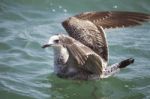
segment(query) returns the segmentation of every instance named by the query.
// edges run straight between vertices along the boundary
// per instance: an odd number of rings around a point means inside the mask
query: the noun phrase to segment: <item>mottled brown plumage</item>
[[[124,27],[139,25],[143,22],[149,21],[147,20],[150,19],[150,15],[148,14],[136,12],[132,12],[118,11],[107,11],[105,12],[88,12],[82,13],[78,15],[75,16],[76,18],[84,20],[88,20],[92,22],[97,26],[102,26],[105,30],[105,28],[109,28]]]
[[[74,17],[70,18],[70,20],[66,22],[68,24],[63,26],[67,26],[66,29],[70,36],[74,38],[79,41],[85,45],[89,47],[93,50],[104,59],[106,60],[104,61],[108,61],[108,57],[107,44],[105,37],[105,35],[103,31],[102,26],[101,28],[97,28],[93,23],[87,20],[80,20]]]
[[[107,43],[104,31],[103,32],[103,27],[104,29],[107,28],[124,27],[138,25],[142,23],[140,22],[146,22],[149,18],[150,20],[150,15],[142,13],[132,12],[125,12],[117,11],[114,11],[110,12],[88,12],[82,13],[80,14],[69,18],[63,22],[62,23],[63,27],[65,28],[69,35],[79,41],[85,45],[89,47],[95,52],[99,55],[107,62],[108,60],[108,54]]]
[[[82,13],[80,14],[69,18],[63,22],[62,23],[63,27],[65,28],[69,35],[70,36],[62,35],[55,35],[51,37],[50,36],[49,42],[45,45],[42,47],[45,48],[49,46],[52,46],[56,49],[54,50],[55,56],[55,65],[54,69],[57,74],[59,77],[75,79],[93,79],[106,78],[114,74],[120,70],[120,68],[123,68],[134,62],[134,59],[130,58],[117,63],[110,66],[107,66],[108,60],[108,50],[107,43],[104,31],[103,29],[107,28],[124,27],[133,26],[141,24],[141,22],[146,22],[149,18],[150,20],[150,15],[142,13],[132,12],[120,12],[115,11],[111,12],[90,12]]]
[[[88,71],[94,74],[96,74],[100,75],[102,72],[102,71],[105,67],[107,63],[105,63],[105,65],[101,63],[103,63],[103,59],[90,48],[81,43],[73,38],[68,36],[63,35],[62,34],[59,38],[61,45],[62,45],[67,48],[70,54],[69,55],[73,57],[76,60],[77,64],[76,66],[85,70],[86,71]],[[90,64],[86,61],[92,62],[92,65],[87,65]]]

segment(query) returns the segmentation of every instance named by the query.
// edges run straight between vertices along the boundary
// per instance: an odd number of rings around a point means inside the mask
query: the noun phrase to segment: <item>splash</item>
[[[50,5],[50,11],[54,13],[59,12],[65,13],[64,14],[65,16],[68,11],[66,8],[61,5],[58,5],[51,2]]]

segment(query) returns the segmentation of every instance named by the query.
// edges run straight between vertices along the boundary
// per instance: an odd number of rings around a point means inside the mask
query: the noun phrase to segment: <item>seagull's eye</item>
[[[59,43],[59,40],[54,40],[55,43]]]

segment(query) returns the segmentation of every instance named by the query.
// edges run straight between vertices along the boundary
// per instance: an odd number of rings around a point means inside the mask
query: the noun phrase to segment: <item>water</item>
[[[150,43],[150,23],[145,23],[141,26],[137,26],[132,28],[118,29],[112,29],[106,30],[108,40],[109,44],[110,58],[110,64],[117,62],[123,59],[131,57],[135,58],[135,63],[126,68],[116,75],[107,79],[95,81],[76,81],[61,79],[57,77],[53,74],[53,54],[52,49],[47,49],[45,50],[41,48],[41,45],[45,43],[48,39],[48,37],[54,34],[65,32],[60,23],[62,21],[69,16],[71,16],[81,12],[90,11],[124,10],[125,11],[137,11],[141,12],[150,13],[150,1],[148,0],[105,0],[79,0],[81,1],[73,0],[7,0],[0,0],[0,99],[150,99]]]

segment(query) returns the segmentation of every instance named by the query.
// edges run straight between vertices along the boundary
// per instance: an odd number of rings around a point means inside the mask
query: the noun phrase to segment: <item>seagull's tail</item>
[[[116,63],[112,65],[105,68],[101,76],[101,78],[106,78],[113,75],[117,72],[122,68],[124,68],[129,65],[133,63],[134,63],[134,59],[133,58],[129,58],[129,59],[124,60],[118,63]]]

